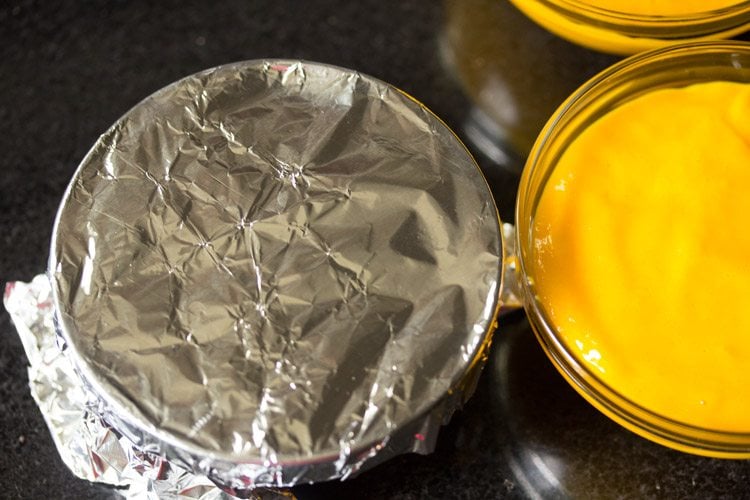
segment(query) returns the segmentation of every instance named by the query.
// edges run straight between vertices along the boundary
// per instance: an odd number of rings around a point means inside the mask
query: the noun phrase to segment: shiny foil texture
[[[231,492],[346,477],[400,452],[430,452],[439,426],[467,396],[483,359],[498,306],[502,261],[500,226],[492,196],[474,161],[452,132],[422,105],[392,86],[352,71],[313,63],[282,61],[252,61],[219,67],[185,78],[153,94],[129,111],[98,140],[78,169],[66,193],[55,224],[49,270],[55,311],[66,352],[93,398],[92,411],[140,449],[207,476]]]
[[[28,371],[30,391],[42,414],[61,458],[73,474],[82,479],[120,487],[112,492],[132,500],[155,499],[159,498],[207,500],[230,500],[236,498],[222,491],[205,476],[197,476],[157,456],[141,452],[129,440],[112,429],[90,410],[89,395],[65,353],[58,349],[49,281],[46,275],[37,275],[30,283],[12,282],[6,285],[3,302],[16,327],[29,363]],[[276,500],[293,498],[288,492],[257,489],[252,492],[252,498],[259,500]]]

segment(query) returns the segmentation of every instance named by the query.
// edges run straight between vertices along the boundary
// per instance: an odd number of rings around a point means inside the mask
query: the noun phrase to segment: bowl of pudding
[[[536,22],[552,32],[575,43],[600,51],[624,55],[662,47],[676,43],[727,38],[740,34],[750,28],[750,1],[734,0],[687,0],[679,2],[668,0],[511,0],[514,5]]]
[[[524,305],[537,338],[557,369],[582,396],[611,418],[644,437],[676,449],[713,457],[750,458],[750,369],[750,318],[745,307],[750,300],[750,232],[746,223],[750,208],[750,57],[750,44],[735,42],[696,42],[636,55],[605,70],[574,93],[552,116],[532,149],[520,183],[516,214],[517,248]]]

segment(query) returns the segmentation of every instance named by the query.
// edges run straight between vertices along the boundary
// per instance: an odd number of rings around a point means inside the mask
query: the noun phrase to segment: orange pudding
[[[720,81],[646,92],[610,111],[583,130],[565,150],[546,183],[532,222],[533,246],[528,264],[538,299],[566,347],[591,374],[622,397],[655,414],[691,426],[727,432],[750,432],[750,310],[750,233],[747,223],[750,207],[750,84]]]

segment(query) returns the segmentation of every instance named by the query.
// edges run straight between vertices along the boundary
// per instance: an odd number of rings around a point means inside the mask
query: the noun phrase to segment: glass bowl
[[[584,364],[571,351],[557,332],[547,306],[538,298],[531,261],[533,257],[533,226],[535,214],[546,183],[560,158],[580,132],[613,109],[640,95],[657,89],[676,88],[697,83],[715,81],[732,81],[750,83],[750,44],[739,42],[695,42],[640,54],[625,60],[609,68],[592,79],[565,101],[548,122],[533,147],[521,178],[516,209],[516,243],[522,300],[537,338],[557,369],[580,394],[602,412],[625,427],[651,440],[676,449],[706,456],[730,458],[750,458],[750,433],[738,433],[697,427],[680,422],[667,415],[658,414],[621,395],[616,387],[608,386],[590,366]]]
[[[627,55],[668,45],[693,41],[722,39],[735,36],[750,29],[750,1],[725,2],[725,6],[696,8],[685,7],[681,13],[677,14],[666,11],[662,13],[644,8],[639,9],[636,4],[630,5],[627,11],[609,10],[593,5],[591,1],[573,0],[511,0],[513,4],[529,17],[550,31],[570,41],[599,51]]]

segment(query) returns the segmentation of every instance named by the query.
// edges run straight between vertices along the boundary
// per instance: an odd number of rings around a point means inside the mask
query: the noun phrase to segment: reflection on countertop
[[[746,482],[750,473],[750,462],[705,458],[675,451],[648,441],[619,426],[592,407],[570,387],[547,359],[523,314],[519,313],[506,318],[505,325],[496,336],[488,375],[492,389],[491,396],[502,423],[497,432],[503,445],[502,454],[513,474],[515,483],[530,498],[704,498],[720,496]]]
[[[598,53],[572,44],[546,31],[527,18],[506,0],[445,0],[445,24],[440,40],[441,56],[449,72],[455,76],[473,104],[473,109],[469,112],[462,131],[471,144],[498,165],[518,171],[541,129],[557,107],[577,88],[592,76],[620,59],[614,56]]]

